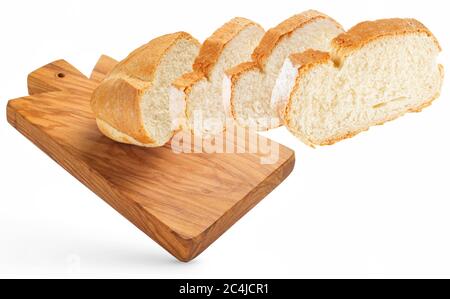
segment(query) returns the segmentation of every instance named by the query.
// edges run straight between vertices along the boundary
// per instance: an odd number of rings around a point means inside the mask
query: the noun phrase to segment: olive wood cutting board
[[[117,62],[108,56],[101,56],[89,79],[64,60],[58,60],[34,71],[28,77],[28,96],[8,101],[7,118],[9,123],[80,181],[179,260],[188,261],[196,257],[286,178],[294,168],[294,151],[258,135],[260,139],[278,147],[278,159],[273,164],[260,164],[263,153],[241,149],[241,153],[175,153],[169,144],[159,148],[144,148],[115,142],[103,136],[97,128],[89,103],[92,91]],[[226,144],[238,147],[239,137],[235,134],[224,137]]]

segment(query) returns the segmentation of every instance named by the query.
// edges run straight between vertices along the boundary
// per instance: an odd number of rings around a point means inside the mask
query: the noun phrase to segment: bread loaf
[[[363,22],[332,40],[330,53],[310,50],[299,54],[293,54],[286,61],[278,78],[274,92],[272,106],[280,115],[288,129],[306,143],[312,145],[327,145],[352,136],[371,127],[396,118],[408,112],[419,111],[430,104],[439,95],[443,77],[443,67],[436,62],[437,56],[441,49],[437,40],[424,25],[413,19],[387,19],[370,22]]]
[[[173,135],[178,128],[178,124],[172,124],[173,115],[182,111],[170,111],[169,92],[169,87],[174,80],[184,73],[192,70],[192,64],[199,51],[200,43],[188,33],[182,32],[160,36],[134,51],[129,56],[119,63],[94,91],[92,95],[91,104],[98,126],[102,133],[115,141],[149,147],[163,146]]]

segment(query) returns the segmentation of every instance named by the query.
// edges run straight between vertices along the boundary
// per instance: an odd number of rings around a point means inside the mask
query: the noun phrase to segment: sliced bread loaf
[[[225,70],[249,59],[254,49],[258,44],[264,33],[263,27],[247,19],[238,17],[226,23],[212,34],[201,46],[200,52],[193,65],[193,72],[186,73],[174,82],[171,92],[171,97],[174,107],[180,107],[176,110],[185,110],[185,129],[192,131],[195,135],[206,137],[218,134],[223,131],[225,124],[225,112],[223,104],[222,85]]]
[[[227,92],[224,101],[226,109],[239,125],[259,130],[265,130],[280,125],[278,114],[270,106],[272,92],[276,79],[285,59],[289,54],[303,51],[309,48],[328,51],[331,40],[343,31],[342,26],[329,17],[317,11],[307,11],[290,18],[266,32],[260,43],[252,55],[252,61],[243,63],[227,71],[227,75],[224,81],[224,88]]]
[[[160,36],[134,51],[116,66],[112,71],[93,92],[91,104],[99,128],[103,134],[112,139],[119,142],[151,147],[162,146],[172,137],[177,126],[172,123],[171,115],[177,112],[170,111],[168,90],[172,82],[182,74],[192,70],[192,64],[199,51],[200,43],[188,33],[182,32]]]
[[[332,41],[332,48],[330,53],[309,50],[300,54],[293,54],[286,60],[276,84],[273,97],[273,107],[277,107],[286,126],[291,132],[310,145],[327,145],[352,136],[371,127],[396,118],[407,112],[418,111],[427,106],[439,95],[443,77],[443,67],[436,62],[437,55],[441,50],[437,40],[425,26],[413,19],[387,19],[370,22],[360,23],[345,33],[340,35]]]

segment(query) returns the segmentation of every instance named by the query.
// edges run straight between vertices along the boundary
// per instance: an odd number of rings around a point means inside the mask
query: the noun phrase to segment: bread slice
[[[265,130],[280,125],[278,114],[270,107],[272,90],[275,84],[276,79],[285,59],[289,54],[303,51],[310,48],[328,51],[331,39],[343,32],[342,26],[329,17],[317,11],[307,11],[290,18],[266,32],[260,43],[252,55],[252,61],[243,63],[227,71],[227,75],[224,81],[224,88],[227,92],[224,102],[228,112],[236,121],[239,125],[249,127],[258,130]]]
[[[171,138],[177,128],[177,124],[172,124],[171,114],[178,112],[170,111],[168,90],[171,83],[182,74],[191,70],[193,61],[198,54],[200,45],[198,41],[186,32],[179,32],[161,36],[132,52],[129,56],[119,63],[94,91],[91,100],[91,105],[96,118],[97,124],[102,133],[115,141],[149,147],[163,146]]]
[[[275,86],[273,98],[273,106],[278,108],[287,127],[291,132],[310,145],[328,145],[352,136],[371,127],[396,118],[408,112],[416,112],[429,105],[439,95],[443,78],[443,67],[435,62],[441,49],[437,40],[425,26],[413,19],[386,19],[370,22],[360,23],[332,41],[332,48],[330,53],[310,50],[300,54],[293,54],[286,61]]]
[[[171,92],[171,96],[175,105],[181,105],[180,110],[185,109],[185,129],[192,131],[195,135],[205,137],[213,136],[223,131],[226,121],[222,95],[223,79],[225,70],[250,59],[251,53],[258,44],[264,33],[263,28],[256,23],[244,18],[236,17],[231,20],[215,31],[203,44],[193,66],[193,72],[186,73],[174,82]]]

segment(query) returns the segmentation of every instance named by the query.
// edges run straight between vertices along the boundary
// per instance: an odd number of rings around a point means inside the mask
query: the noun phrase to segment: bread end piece
[[[102,125],[103,130],[99,128],[108,137],[114,140],[119,141],[115,139],[116,133],[108,134],[107,123],[110,128],[121,128],[116,130],[125,136],[129,136],[129,140],[138,140],[140,144],[151,144],[155,141],[148,135],[144,126],[143,117],[140,108],[140,102],[145,90],[149,88],[149,84],[139,80],[118,76],[105,78],[99,86],[94,90],[91,101],[91,106],[97,119]],[[125,142],[129,144],[134,142]]]
[[[125,134],[120,131],[117,130],[104,121],[98,118],[96,118],[96,122],[99,129],[102,134],[113,140],[117,142],[128,144],[136,145],[144,147],[153,147],[153,143],[142,143],[130,136]]]
[[[192,69],[192,64],[199,50],[199,42],[186,32],[179,32],[171,34],[164,35],[155,39],[135,50],[119,63],[94,91],[91,100],[91,106],[101,132],[110,138],[119,142],[151,147],[161,146],[169,141],[175,130],[170,124],[168,93],[170,83],[181,74]]]

